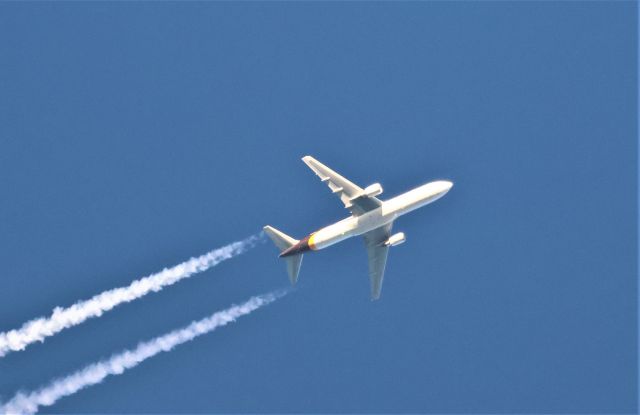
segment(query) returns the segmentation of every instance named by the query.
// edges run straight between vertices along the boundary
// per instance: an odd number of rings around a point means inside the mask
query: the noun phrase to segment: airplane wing
[[[392,227],[392,223],[380,227],[363,234],[368,255],[369,265],[369,273],[371,289],[371,296],[373,300],[378,299],[380,296],[389,247],[382,244],[390,237]]]
[[[334,194],[338,194],[347,209],[349,209],[355,217],[381,206],[382,202],[375,197],[366,196],[363,189],[356,185],[310,156],[305,156],[302,159],[329,187]]]

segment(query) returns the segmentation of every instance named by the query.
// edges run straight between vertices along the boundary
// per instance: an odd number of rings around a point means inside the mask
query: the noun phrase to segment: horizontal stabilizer
[[[268,225],[263,228],[264,231],[274,243],[280,250],[284,250],[294,245],[299,242],[299,241]]]
[[[268,225],[263,228],[264,231],[281,251],[283,251],[297,244],[299,241]],[[283,256],[286,262],[287,270],[291,283],[294,284],[297,282],[298,276],[301,266],[303,255],[298,253],[297,255]]]
[[[288,275],[292,285],[296,284],[301,266],[303,257],[303,254],[293,255],[294,256],[285,257],[287,268]]]

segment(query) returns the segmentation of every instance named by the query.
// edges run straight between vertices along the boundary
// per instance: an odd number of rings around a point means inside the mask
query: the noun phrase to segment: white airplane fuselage
[[[364,234],[370,231],[393,222],[396,218],[433,202],[445,195],[454,184],[449,181],[434,181],[421,186],[383,202],[381,206],[359,216],[352,216],[325,227],[309,235],[281,253],[281,257],[296,255],[311,250],[320,250],[352,237]],[[401,240],[396,243],[404,242],[404,234],[402,234]]]

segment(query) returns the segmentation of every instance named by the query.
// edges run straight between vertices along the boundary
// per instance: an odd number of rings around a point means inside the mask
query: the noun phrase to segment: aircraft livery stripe
[[[308,245],[311,250],[316,250],[316,245],[315,247],[314,239],[315,233],[311,235],[310,236],[308,240]]]

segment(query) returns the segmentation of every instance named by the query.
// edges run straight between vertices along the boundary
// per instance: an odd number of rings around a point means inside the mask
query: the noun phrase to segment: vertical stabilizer
[[[299,241],[270,226],[264,226],[264,231],[274,243],[281,251],[284,251],[298,243]],[[283,257],[287,266],[287,270],[291,283],[294,284],[297,282],[298,276],[301,266],[303,255],[300,254]]]

